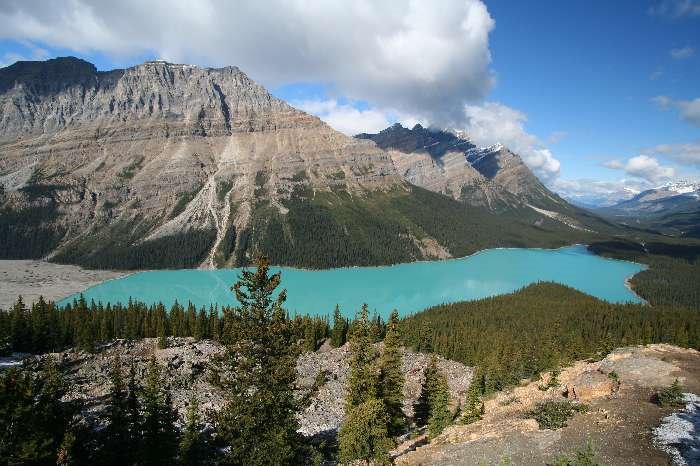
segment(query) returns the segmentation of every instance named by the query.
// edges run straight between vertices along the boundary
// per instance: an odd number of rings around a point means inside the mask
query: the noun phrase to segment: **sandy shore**
[[[26,303],[35,302],[41,295],[47,300],[58,300],[104,281],[126,275],[126,272],[120,272],[100,270],[88,270],[72,265],[63,265],[33,260],[0,260],[0,309],[7,309],[13,305],[19,295],[22,295]]]

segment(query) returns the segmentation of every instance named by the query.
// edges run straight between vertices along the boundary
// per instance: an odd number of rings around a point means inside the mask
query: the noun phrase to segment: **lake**
[[[625,286],[625,280],[645,268],[640,264],[603,258],[590,253],[585,246],[576,245],[553,250],[508,248],[485,250],[468,257],[450,260],[421,262],[377,267],[357,267],[322,270],[306,270],[284,267],[273,267],[272,271],[282,271],[282,286],[288,290],[287,309],[292,313],[319,315],[330,315],[337,303],[345,315],[353,315],[363,302],[386,317],[392,309],[397,309],[401,315],[407,315],[437,304],[482,298],[511,292],[538,281],[551,281],[561,283],[610,302],[642,302],[639,298]],[[238,304],[230,289],[241,269],[200,270],[188,269],[139,272],[119,279],[111,280],[83,291],[86,300],[106,303],[127,302],[130,298],[148,303],[162,302],[169,307],[175,300],[185,305],[190,301],[198,306],[213,304],[226,305]],[[66,305],[75,295],[59,302]]]

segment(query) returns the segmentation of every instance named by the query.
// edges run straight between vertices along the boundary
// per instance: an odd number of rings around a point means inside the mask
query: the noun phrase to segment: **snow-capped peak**
[[[689,194],[694,193],[700,191],[700,183],[696,183],[684,180],[679,180],[681,181],[670,182],[653,189],[657,190],[661,190],[673,192],[679,194]]]

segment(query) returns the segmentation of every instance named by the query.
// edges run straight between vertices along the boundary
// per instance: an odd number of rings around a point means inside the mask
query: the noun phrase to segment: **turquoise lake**
[[[625,279],[642,270],[643,265],[603,258],[588,252],[585,246],[577,245],[553,250],[539,249],[489,249],[465,258],[442,261],[421,262],[379,267],[358,267],[323,270],[305,270],[274,266],[273,271],[282,271],[282,286],[288,290],[287,309],[292,313],[318,315],[330,315],[337,303],[345,315],[353,315],[363,303],[385,316],[395,308],[403,315],[410,314],[438,304],[466,300],[472,300],[511,292],[538,281],[552,281],[567,285],[594,296],[612,302],[642,302],[639,298],[625,286]],[[105,303],[128,302],[129,298],[148,303],[163,302],[168,307],[176,300],[184,305],[190,302],[198,306],[213,304],[226,305],[238,304],[229,288],[235,282],[240,269],[201,270],[189,269],[138,272],[120,279],[108,281],[83,291],[86,300]],[[66,305],[75,295],[59,302]]]

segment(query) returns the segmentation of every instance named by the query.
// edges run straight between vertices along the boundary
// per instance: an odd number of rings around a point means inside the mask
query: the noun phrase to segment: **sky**
[[[533,1],[517,2],[506,0],[375,1],[331,2],[320,0],[199,0],[125,0],[118,2],[103,0],[4,0],[0,4],[0,68],[21,60],[38,60],[69,55],[85,58],[102,70],[135,65],[149,59],[213,66],[235,65],[283,99],[318,116],[344,133],[376,132],[396,122],[464,130],[479,145],[502,143],[518,153],[546,185],[570,198],[592,203],[677,180],[700,181],[700,0]]]

